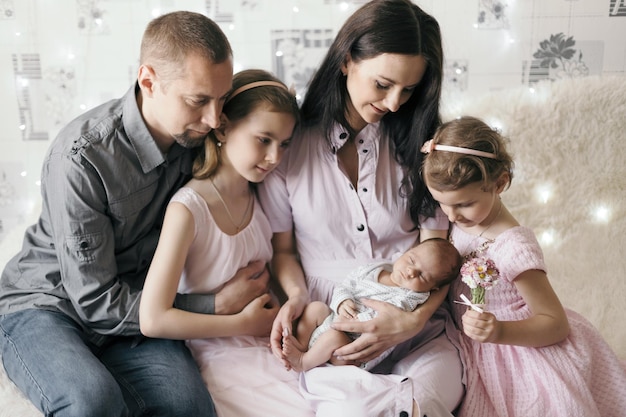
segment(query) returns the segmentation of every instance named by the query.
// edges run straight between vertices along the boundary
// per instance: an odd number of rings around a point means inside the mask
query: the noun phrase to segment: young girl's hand
[[[480,313],[469,308],[462,317],[463,330],[466,335],[472,339],[482,343],[492,342],[496,341],[500,332],[501,324],[492,313],[486,312]]]

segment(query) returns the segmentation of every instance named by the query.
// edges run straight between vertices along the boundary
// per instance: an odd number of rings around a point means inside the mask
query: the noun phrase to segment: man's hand
[[[377,311],[377,317],[367,321],[342,321],[333,323],[332,327],[337,330],[358,333],[362,335],[351,343],[336,350],[334,354],[340,360],[360,362],[367,362],[377,357],[389,348],[398,344],[416,335],[423,326],[418,326],[414,313],[404,311],[386,302],[368,299],[362,299],[363,304]]]
[[[240,313],[243,309],[259,296],[268,293],[269,289],[269,281],[270,277],[269,272],[264,262],[260,261],[255,261],[250,263],[245,267],[238,270],[234,277],[228,281],[220,291],[215,294],[215,314],[221,315],[234,314]]]

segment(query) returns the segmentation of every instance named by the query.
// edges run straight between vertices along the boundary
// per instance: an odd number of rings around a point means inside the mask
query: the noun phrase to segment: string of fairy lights
[[[11,184],[12,178],[23,178],[28,187],[40,187],[39,172],[40,162],[47,144],[44,146],[28,146],[32,151],[31,155],[37,162],[31,162],[26,169],[20,168],[18,172],[5,172],[9,167],[3,167],[0,178],[0,201],[5,206],[10,205],[13,197],[21,190]],[[13,32],[15,52],[19,52],[20,48],[25,46],[29,52],[33,50],[33,31],[34,19],[17,19],[12,11],[2,10],[6,18],[12,18],[14,23],[11,27],[16,28]],[[98,1],[93,1],[94,10],[88,13],[89,21],[82,22],[83,26],[89,28],[93,34],[106,27],[108,19],[113,19],[114,15],[109,15],[98,9]],[[609,223],[615,210],[609,204],[598,203],[589,215],[593,221],[600,223]],[[460,61],[447,64],[447,79],[461,80],[467,78],[469,74],[468,65]],[[59,53],[66,57],[66,65],[70,66],[85,58],[79,45],[68,45]],[[325,6],[330,4],[337,8],[333,13],[338,12],[345,18],[364,2],[335,1],[327,0]],[[535,190],[537,204],[549,204],[554,194],[553,185],[547,181]],[[73,99],[74,107],[72,117],[98,103],[98,97],[80,99],[78,93]],[[283,2],[287,13],[294,15],[309,14],[308,5],[296,0]],[[11,73],[16,90],[27,90],[33,82],[41,82],[40,78],[35,80],[17,73]],[[558,239],[557,232],[552,229],[545,229],[538,235],[543,245],[549,245]],[[501,36],[504,45],[515,45],[518,41],[509,29],[496,32]],[[20,118],[14,136],[19,140],[29,128],[27,121]],[[224,28],[228,32],[234,33],[247,28],[235,22],[228,22]],[[170,10],[162,7],[149,7],[148,12],[151,17],[156,17]],[[497,120],[490,120],[490,125],[505,132],[507,127]],[[14,108],[15,102],[5,103],[10,100],[16,100],[10,95],[4,95],[5,104]],[[236,60],[235,71],[242,69],[247,65]],[[279,49],[273,52],[277,57],[281,57],[285,51]],[[250,1],[249,7],[253,7],[261,1]],[[480,29],[479,24],[473,23],[473,29]],[[211,4],[215,7],[218,2],[214,0]],[[38,196],[39,190],[30,194]],[[448,82],[447,88],[455,87]],[[528,89],[533,94],[533,86]],[[0,23],[9,21],[0,19]],[[29,97],[34,101],[38,97]],[[19,166],[15,164],[10,168]]]

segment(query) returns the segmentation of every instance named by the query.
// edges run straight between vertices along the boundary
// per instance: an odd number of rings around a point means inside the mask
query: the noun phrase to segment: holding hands
[[[246,267],[239,269],[234,277],[224,284],[221,290],[215,296],[215,314],[221,315],[236,314],[240,312],[256,298],[268,293],[270,275],[266,265],[263,261],[258,260],[249,263]]]
[[[269,293],[269,281],[270,277],[268,269],[264,262],[258,260],[249,263],[246,267],[240,269],[232,279],[227,282],[224,286],[215,296],[215,315],[231,315],[235,314],[240,316],[245,327],[244,334],[256,336],[266,336],[270,334],[272,323],[279,311],[278,300]]]

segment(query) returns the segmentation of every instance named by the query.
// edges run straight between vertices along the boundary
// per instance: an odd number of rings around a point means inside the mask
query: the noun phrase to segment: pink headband
[[[445,145],[435,144],[433,138],[424,143],[420,151],[427,154],[432,152],[435,150],[471,155],[493,159],[497,159],[497,155],[493,153],[486,152],[473,149],[453,146]]]
[[[274,86],[282,88],[289,91],[285,85],[279,82],[273,81],[258,81],[247,84],[243,85],[232,92],[226,101],[229,101],[237,95],[247,90],[258,87],[265,86]]]

